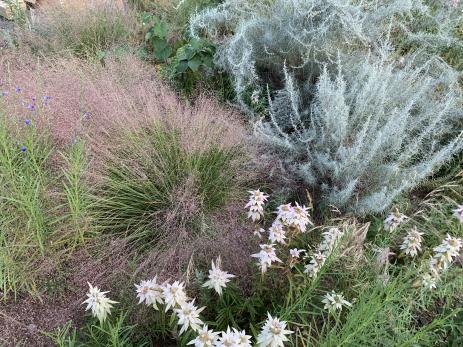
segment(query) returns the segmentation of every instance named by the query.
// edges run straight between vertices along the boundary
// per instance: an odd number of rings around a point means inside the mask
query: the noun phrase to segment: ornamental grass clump
[[[215,8],[207,10],[193,17],[191,21],[191,33],[198,36],[204,33],[219,44],[215,62],[232,75],[239,103],[253,116],[256,137],[267,146],[267,153],[276,157],[288,174],[306,186],[312,187],[324,203],[362,214],[384,211],[399,194],[415,187],[463,147],[458,123],[462,120],[462,92],[459,82],[459,73],[422,45],[398,59],[394,40],[396,31],[408,35],[395,20],[417,12],[429,14],[430,9],[420,1],[343,1],[300,0],[265,2],[230,0]],[[268,106],[264,115],[253,113],[251,97],[257,90],[267,95]],[[433,37],[446,34],[444,29],[440,29]]]
[[[31,32],[25,31],[22,36],[23,40],[31,47],[34,52],[58,54],[70,53],[80,58],[91,59],[96,57],[105,51],[135,43],[137,34],[137,22],[136,13],[123,6],[122,2],[104,0],[82,1],[52,1],[40,7],[36,12],[30,26]]]
[[[214,146],[204,150],[188,151],[183,146],[176,130],[157,122],[126,135],[129,141],[110,150],[109,158],[106,164],[97,200],[95,218],[100,228],[105,231],[127,235],[129,240],[158,241],[170,235],[178,236],[175,232],[197,230],[202,217],[209,212],[221,207],[232,197],[240,180],[235,177],[237,149],[224,149]]]

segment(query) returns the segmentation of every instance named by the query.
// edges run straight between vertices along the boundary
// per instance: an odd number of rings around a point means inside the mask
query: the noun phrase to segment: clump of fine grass
[[[71,53],[80,58],[90,59],[98,57],[106,51],[120,47],[126,47],[136,42],[137,28],[137,21],[135,13],[116,2],[102,0],[93,2],[83,1],[85,2],[66,1],[59,3],[53,3],[38,10],[36,17],[32,24],[32,36],[26,35],[26,41],[37,53]]]
[[[224,205],[235,192],[242,179],[238,178],[235,165],[238,152],[233,148],[225,149],[212,145],[208,148],[200,150],[185,150],[176,131],[156,121],[151,125],[128,134],[128,141],[119,147],[111,149],[111,159],[106,163],[107,173],[100,188],[101,196],[97,202],[97,217],[98,226],[107,231],[123,233],[127,233],[129,239],[151,241],[160,239],[160,237],[175,233],[176,228],[189,226],[194,229],[196,224],[205,214]]]
[[[46,167],[47,160],[51,152],[51,148],[46,135],[38,133],[36,127],[28,126],[22,128],[7,118],[4,113],[0,112],[0,241],[0,288],[5,300],[10,293],[15,295],[22,290],[35,292],[35,277],[29,272],[35,257],[43,256],[46,251],[46,241],[49,230],[50,219],[46,212],[47,208],[46,190],[48,182]]]
[[[70,246],[74,247],[78,244],[83,244],[87,235],[89,234],[92,228],[89,214],[91,206],[90,187],[86,176],[89,165],[89,159],[86,150],[85,142],[78,138],[70,147],[68,151],[60,153],[64,164],[62,170],[63,202],[59,207],[61,211],[60,216],[54,222],[64,222],[72,232],[70,239],[75,241]],[[63,237],[64,241],[68,243],[70,241],[68,237]]]
[[[90,197],[86,177],[88,165],[84,142],[76,141],[65,151],[61,152],[62,164],[61,171],[55,172],[52,164],[55,145],[51,138],[50,132],[43,120],[49,97],[40,104],[35,96],[29,106],[33,111],[26,111],[20,106],[24,99],[23,92],[19,86],[12,96],[4,92],[0,105],[0,290],[1,296],[5,301],[12,294],[15,298],[20,293],[28,292],[33,295],[40,294],[44,280],[51,270],[59,266],[61,257],[83,242],[91,229],[88,213],[90,206]],[[23,113],[27,112],[28,118],[23,118]]]

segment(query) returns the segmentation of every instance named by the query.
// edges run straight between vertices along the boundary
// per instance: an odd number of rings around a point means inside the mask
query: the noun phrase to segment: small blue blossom
[[[30,125],[31,124],[31,120],[29,119],[25,119],[25,123],[26,125]]]
[[[2,91],[1,95],[4,96],[8,96],[8,91]]]
[[[26,152],[27,148],[27,147],[23,145],[21,148],[21,152]]]
[[[43,104],[44,106],[48,106],[48,101],[52,98],[49,96],[45,95],[43,98]]]
[[[20,87],[16,87],[15,89],[16,93],[20,93],[22,89]]]
[[[37,99],[36,97],[32,97],[31,99],[33,103],[35,103]]]
[[[34,104],[28,104],[27,108],[30,110],[34,111],[36,108]]]

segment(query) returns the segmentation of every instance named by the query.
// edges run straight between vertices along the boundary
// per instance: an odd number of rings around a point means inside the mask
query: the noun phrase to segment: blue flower
[[[27,147],[23,145],[21,148],[22,153],[23,152],[26,152],[27,148]]]
[[[16,87],[15,89],[16,93],[20,93],[22,89],[20,87]]]
[[[43,101],[44,99],[43,104],[44,106],[48,106],[48,102],[51,98],[51,97],[46,95],[46,96],[43,97]]]
[[[35,105],[33,104],[28,104],[27,108],[30,110],[35,110]]]
[[[26,125],[30,125],[31,124],[31,120],[29,119],[25,119],[25,123]]]
[[[8,91],[2,91],[1,95],[4,96],[8,96]]]

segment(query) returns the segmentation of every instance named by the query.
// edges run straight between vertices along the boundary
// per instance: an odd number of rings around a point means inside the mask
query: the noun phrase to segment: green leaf
[[[163,50],[155,51],[155,53],[154,54],[156,59],[161,61],[165,61],[171,56],[172,52],[172,51],[170,47],[168,47]]]
[[[153,27],[154,33],[157,36],[161,38],[166,38],[168,32],[168,28],[166,24],[165,23],[161,21],[157,21],[154,25]]]
[[[192,39],[191,39],[189,43],[190,43],[191,47],[195,49],[196,50],[201,50],[203,47],[203,41],[199,39],[194,38]]]
[[[188,60],[188,57],[185,51],[184,47],[182,47],[178,49],[176,55],[177,60],[181,61],[182,60]]]
[[[201,64],[201,59],[197,58],[193,59],[188,61],[188,67],[194,72],[198,71],[199,68]]]
[[[203,55],[202,60],[203,65],[208,66],[206,67],[212,68],[213,66],[213,57],[210,55]]]
[[[154,53],[156,59],[164,61],[171,56],[172,52],[172,50],[169,46],[167,41],[164,39],[158,38],[154,38],[152,41],[152,45]]]
[[[179,61],[176,67],[176,71],[179,73],[185,73],[188,67],[188,61],[186,60],[182,60],[180,61]]]
[[[168,43],[165,39],[157,38],[153,38],[152,43],[153,50],[158,51],[166,49],[168,47]]]

